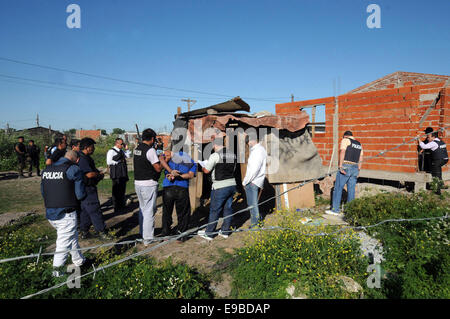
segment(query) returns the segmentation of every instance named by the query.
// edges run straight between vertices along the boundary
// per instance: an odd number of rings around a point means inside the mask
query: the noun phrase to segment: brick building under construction
[[[314,130],[314,115],[311,121],[312,132],[312,139],[319,152],[325,171],[330,168],[337,169],[338,155],[338,144],[346,130],[351,130],[356,138],[363,144],[365,157],[373,156],[398,144],[405,142],[418,135],[423,134],[426,127],[431,127],[435,130],[446,128],[439,136],[444,138],[449,135],[450,115],[450,76],[403,72],[396,72],[338,96],[286,103],[276,105],[276,115],[296,114],[307,108],[312,108],[314,114],[317,107],[324,106],[325,112],[325,128],[321,130]],[[407,182],[414,182],[416,190],[424,189],[426,182],[431,182],[431,175],[419,171],[417,145],[410,143],[379,157],[371,159],[364,163],[359,177]],[[443,180],[450,180],[450,170],[447,164],[443,169]]]

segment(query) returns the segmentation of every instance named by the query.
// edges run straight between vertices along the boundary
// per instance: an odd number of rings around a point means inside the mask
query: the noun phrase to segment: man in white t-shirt
[[[264,184],[267,158],[267,153],[264,147],[258,143],[258,140],[256,136],[248,135],[246,139],[250,149],[250,155],[249,155],[245,178],[242,183],[245,189],[248,207],[253,206],[250,210],[251,220],[251,224],[250,228],[257,226],[261,221],[258,204],[258,197],[260,190],[262,190]]]
[[[136,193],[138,197],[140,210],[139,211],[139,216],[140,232],[144,241],[144,245],[148,245],[154,238],[154,215],[156,211],[156,202],[158,190],[158,183],[162,166],[156,153],[156,149],[153,147],[156,137],[156,133],[151,129],[145,129],[142,133],[142,143],[139,144],[134,151],[134,155],[133,159],[134,163],[135,187]]]

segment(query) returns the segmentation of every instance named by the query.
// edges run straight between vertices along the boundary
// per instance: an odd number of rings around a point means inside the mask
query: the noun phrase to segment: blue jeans
[[[222,211],[223,211],[223,223],[221,229],[223,234],[229,235],[232,217],[227,217],[233,214],[232,205],[233,200],[233,196],[236,191],[236,186],[228,186],[230,187],[219,188],[221,189],[212,190],[211,195],[210,213],[209,216],[208,224],[205,231],[206,235],[211,236],[213,232],[215,232],[218,220]]]
[[[105,232],[105,225],[100,207],[100,201],[99,203],[97,188],[90,186],[86,186],[86,190],[87,196],[81,201],[80,222],[80,230],[84,232],[88,232],[91,225],[94,225],[94,229],[98,232]]]
[[[340,209],[340,205],[341,201],[343,188],[347,183],[347,194],[348,192],[347,202],[352,201],[355,197],[355,188],[357,181],[357,177],[359,173],[358,165],[344,164],[342,166],[344,171],[346,172],[346,176],[339,171],[336,176],[336,180],[334,188],[332,206],[332,211],[338,213],[339,213]]]
[[[254,184],[250,183],[245,186],[246,197],[247,199],[247,205],[250,206],[254,206],[250,211],[251,227],[256,226],[260,221],[261,220],[259,212],[258,201],[258,196],[260,188]]]

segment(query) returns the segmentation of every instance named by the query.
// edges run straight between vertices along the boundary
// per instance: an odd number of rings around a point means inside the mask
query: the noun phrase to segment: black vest
[[[351,143],[351,144],[347,146],[345,153],[345,155],[344,160],[347,161],[355,163],[359,163],[360,156],[362,148],[361,143],[358,141],[354,139],[349,139]]]
[[[220,159],[218,163],[216,165],[214,169],[215,179],[217,181],[229,179],[234,178],[234,174],[236,169],[237,163],[237,158],[235,154],[231,153],[227,153],[226,147],[218,151],[218,152]]]
[[[111,179],[126,178],[128,178],[126,159],[124,152],[122,150],[118,151],[115,148],[110,149],[117,153],[116,154],[112,159],[118,162],[117,164],[109,166]]]
[[[67,177],[66,172],[70,166],[75,165],[72,163],[65,163],[57,166],[51,165],[45,168],[42,173],[41,181],[43,189],[43,194],[45,206],[47,208],[72,208],[77,209],[79,206],[79,200],[76,198],[74,181],[70,181]]]
[[[448,159],[448,154],[447,150],[446,145],[443,141],[439,140],[434,140],[434,141],[438,146],[438,148],[436,150],[432,151],[432,160],[435,161],[439,160]]]
[[[146,156],[147,152],[152,148],[143,142],[136,147],[134,151],[133,161],[134,165],[134,174],[135,180],[151,180],[158,181],[161,173],[156,172],[153,166],[148,160]]]

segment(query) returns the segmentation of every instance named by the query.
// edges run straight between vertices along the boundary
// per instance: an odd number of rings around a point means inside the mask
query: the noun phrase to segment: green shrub
[[[338,278],[342,276],[348,276],[363,285],[367,276],[365,272],[368,264],[368,259],[361,254],[359,240],[356,234],[352,231],[338,234],[322,236],[311,236],[325,232],[329,233],[335,231],[337,227],[327,226],[310,227],[302,224],[298,221],[302,217],[300,212],[277,212],[279,218],[278,225],[293,230],[283,230],[255,232],[250,232],[249,241],[244,249],[239,250],[233,271],[234,276],[233,289],[233,296],[237,298],[287,298],[286,288],[290,285],[294,286],[297,294],[305,295],[309,298],[359,298],[361,294],[345,292]]]
[[[387,272],[387,276],[382,281],[382,293],[389,298],[450,298],[450,244],[449,239],[450,231],[448,219],[439,220],[404,222],[399,223],[395,222],[382,224],[374,228],[368,229],[370,235],[382,241],[385,261],[381,265]],[[449,211],[449,195],[439,196],[424,192],[412,195],[392,194],[382,194],[372,197],[356,199],[345,206],[345,216],[352,225],[368,225],[377,223],[385,219],[402,218],[408,219],[445,216]]]
[[[75,288],[69,289],[66,285],[41,295],[36,298],[83,298],[89,299],[120,298],[211,298],[212,294],[208,287],[208,283],[203,275],[198,274],[195,270],[184,264],[174,264],[169,260],[159,265],[151,258],[139,257],[106,269],[96,274],[95,279],[92,275],[81,278],[81,288]],[[52,256],[41,256],[39,264],[35,258],[8,262],[0,264],[0,299],[20,298],[50,287],[68,280],[67,275],[57,279],[52,277]],[[36,227],[35,222],[44,218],[33,216],[14,226],[0,228],[0,259],[32,254],[39,251],[40,246],[46,247],[56,241],[56,233],[52,228]],[[84,254],[93,258],[96,267],[108,264],[125,256],[117,253],[114,249],[108,249],[95,254]],[[89,272],[94,268],[84,271]]]

